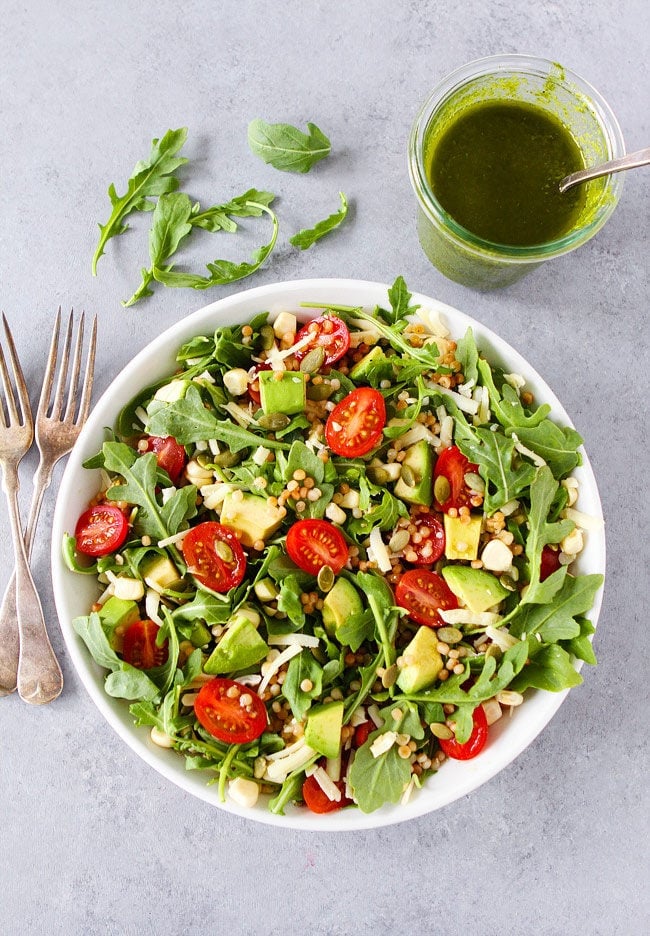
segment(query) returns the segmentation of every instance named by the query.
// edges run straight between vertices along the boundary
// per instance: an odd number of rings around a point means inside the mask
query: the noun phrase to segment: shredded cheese
[[[571,507],[567,507],[562,513],[563,517],[573,521],[579,527],[586,530],[599,531],[603,526],[602,518],[584,513]]]
[[[397,733],[391,730],[390,729],[377,737],[371,746],[370,751],[373,757],[376,758],[387,752],[395,743],[397,738]]]
[[[323,791],[330,801],[339,802],[342,797],[341,791],[339,789],[333,781],[328,775],[324,768],[319,766],[316,769],[313,774],[314,778],[317,782],[322,791]]]
[[[163,626],[163,622],[158,614],[158,610],[160,605],[160,595],[151,588],[148,588],[146,593],[145,602],[145,608],[148,618],[150,619],[159,626]]]
[[[511,636],[505,629],[492,626],[488,626],[486,629],[486,635],[504,652],[519,643],[519,640]]]
[[[461,608],[447,610],[439,609],[438,613],[445,623],[451,625],[464,625],[482,627],[486,627],[496,625],[503,617],[495,612],[473,612],[468,609]]]
[[[392,567],[388,550],[382,539],[380,527],[374,527],[370,533],[369,540],[368,556],[370,560],[376,562],[381,572],[389,572]]]
[[[258,689],[258,694],[261,696],[265,690],[274,674],[287,662],[294,656],[301,652],[301,645],[291,645],[286,648],[276,659],[271,662],[266,673],[263,678]]]
[[[271,646],[292,646],[296,645],[302,647],[309,647],[314,648],[319,645],[319,638],[312,635],[297,633],[289,633],[285,634],[277,634],[268,636],[267,643]]]
[[[157,545],[160,549],[168,546],[182,541],[190,530],[187,530],[181,531],[168,537],[158,541]]]

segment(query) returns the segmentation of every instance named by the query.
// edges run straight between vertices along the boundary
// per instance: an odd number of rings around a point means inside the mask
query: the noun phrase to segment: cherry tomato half
[[[167,661],[168,653],[168,643],[166,639],[160,647],[156,643],[156,638],[160,628],[152,621],[147,619],[134,622],[125,631],[123,639],[122,656],[126,662],[138,669],[149,669],[156,666],[161,666]]]
[[[194,709],[196,717],[203,728],[219,740],[228,743],[247,743],[259,737],[266,729],[268,721],[266,708],[260,697],[248,687],[234,680],[218,677],[205,684],[200,690],[194,702]]]
[[[467,742],[461,744],[455,738],[445,739],[439,739],[440,747],[447,757],[460,760],[467,760],[477,756],[486,744],[488,736],[488,729],[487,720],[482,705],[478,705],[473,711],[473,730]]]
[[[540,571],[540,581],[542,582],[552,574],[559,569],[561,564],[559,559],[560,551],[553,550],[549,545],[545,545],[542,549]]]
[[[259,381],[256,376],[253,381],[249,383],[247,392],[252,402],[259,406],[261,402],[261,395],[259,387]],[[271,370],[271,365],[266,363],[261,363],[256,366],[256,375],[261,371]]]
[[[322,316],[311,321],[307,324],[297,333],[295,344],[309,336],[313,339],[295,352],[296,359],[300,361],[311,351],[318,347],[322,347],[325,353],[323,366],[329,366],[343,357],[349,348],[350,340],[349,330],[342,320],[334,316]]]
[[[375,725],[371,720],[369,720],[356,726],[354,736],[353,743],[355,748],[359,748],[367,741],[370,734],[377,729]]]
[[[444,527],[441,521],[432,513],[421,513],[411,519],[416,528],[416,533],[411,535],[411,540],[404,550],[406,561],[415,565],[429,565],[436,562],[444,552],[446,543]],[[418,537],[418,541],[414,541],[414,537]]]
[[[336,454],[351,458],[359,457],[369,452],[380,442],[386,421],[386,412],[384,398],[379,391],[369,387],[362,387],[352,391],[336,405],[329,415],[325,428],[326,441],[331,450]]]
[[[471,472],[478,473],[478,466],[470,462],[456,446],[450,446],[442,451],[437,458],[434,469],[434,492],[436,488],[436,482],[437,478],[443,478],[447,481],[449,488],[449,494],[445,500],[441,502],[436,499],[435,508],[446,514],[452,508],[457,509],[461,507],[470,505],[471,492],[465,481],[465,474]]]
[[[172,436],[164,437],[154,437],[148,437],[147,444],[147,451],[152,451],[156,453],[158,466],[167,472],[172,483],[176,485],[179,480],[187,461],[185,449]]]
[[[433,627],[441,626],[444,622],[437,611],[459,608],[457,599],[444,580],[439,574],[428,569],[412,569],[403,574],[396,585],[396,601],[399,606],[406,609],[411,619],[422,625]]]
[[[88,509],[78,519],[75,530],[76,548],[79,553],[94,557],[99,557],[107,555],[117,550],[123,543],[128,535],[129,525],[123,511],[114,505],[102,503]]]
[[[247,563],[245,554],[233,530],[216,522],[209,521],[197,525],[190,530],[181,542],[181,548],[190,573],[202,584],[215,592],[224,593],[239,585],[244,577]]]
[[[337,528],[327,521],[316,519],[303,519],[293,524],[288,532],[286,540],[286,549],[289,556],[300,569],[313,575],[317,576],[321,568],[327,564],[335,574],[339,573],[347,561],[349,553],[348,546],[343,536]]]
[[[335,785],[341,792],[341,799],[337,801],[329,799],[327,795],[322,789],[313,775],[306,778],[303,784],[302,793],[305,803],[312,812],[320,814],[332,812],[342,808],[348,805],[352,802],[349,798],[345,796],[345,785],[344,781],[335,781]]]

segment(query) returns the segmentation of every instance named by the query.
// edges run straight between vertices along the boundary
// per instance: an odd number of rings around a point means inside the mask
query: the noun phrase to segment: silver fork
[[[57,364],[61,327],[61,309],[57,313],[36,419],[36,439],[41,458],[34,477],[34,491],[24,541],[27,558],[31,553],[36,526],[43,497],[50,484],[54,465],[71,450],[87,418],[90,407],[96,347],[96,317],[93,322],[81,387],[80,383],[84,332],[84,313],[80,317],[74,347],[70,380],[68,374],[72,346],[74,315],[70,312],[57,375]],[[25,701],[38,704],[52,701],[60,694],[63,684],[62,675],[48,640],[44,622],[40,631],[20,629],[20,654],[14,649],[17,642],[14,623],[21,598],[16,602],[18,579],[11,578],[0,609],[0,687],[9,693],[18,687],[19,694]]]

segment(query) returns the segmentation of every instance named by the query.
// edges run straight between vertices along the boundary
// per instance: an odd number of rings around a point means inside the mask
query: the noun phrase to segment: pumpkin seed
[[[300,371],[304,373],[314,374],[318,372],[324,363],[325,357],[325,351],[321,346],[314,348],[307,353],[300,363]]]
[[[516,591],[516,585],[515,581],[511,575],[504,573],[499,579],[500,584],[507,590],[511,592]]]
[[[258,425],[262,428],[269,431],[276,431],[281,430],[287,427],[291,421],[287,415],[282,413],[277,412],[264,415],[258,419]]]
[[[233,551],[228,544],[218,539],[215,544],[215,550],[218,556],[225,562],[229,563],[233,561],[234,557]]]
[[[330,566],[324,564],[319,571],[317,578],[317,584],[319,589],[323,592],[329,592],[334,585],[335,577],[333,571]]]
[[[388,472],[384,468],[377,466],[369,466],[367,469],[367,474],[371,481],[372,481],[376,484],[383,486],[387,484],[389,480]]]
[[[410,540],[410,535],[407,529],[399,529],[391,537],[389,543],[389,548],[394,552],[400,552],[407,546]]]
[[[240,462],[242,457],[240,453],[234,453],[230,451],[224,451],[214,456],[214,463],[220,467],[230,468],[236,465]]]
[[[434,486],[434,496],[438,504],[445,504],[451,495],[451,487],[446,477],[440,475],[435,479]]]
[[[429,725],[432,734],[439,739],[447,740],[454,737],[454,733],[450,727],[443,723],[434,722]]]
[[[263,325],[260,330],[260,335],[262,343],[262,347],[264,350],[268,350],[274,345],[275,337],[273,327],[269,325]]]
[[[398,668],[396,664],[392,664],[389,668],[386,669],[381,678],[381,680],[383,687],[388,689],[394,685],[396,681],[398,674]]]
[[[490,644],[485,653],[485,658],[493,657],[497,660],[501,659],[502,653],[500,648],[495,644]]]
[[[319,384],[314,384],[311,382],[307,383],[306,395],[309,400],[316,402],[321,402],[327,400],[333,392],[331,385],[324,381]]]
[[[437,635],[440,640],[448,644],[454,644],[458,643],[462,640],[463,636],[462,632],[457,628],[450,626],[438,628]]]
[[[212,464],[214,464],[212,455],[204,452],[205,453],[200,453],[196,456],[196,460],[199,465],[203,468],[210,468]]]
[[[411,467],[405,464],[402,464],[401,475],[402,480],[407,486],[412,487],[417,483],[417,479],[415,473]]]
[[[481,494],[485,493],[485,484],[482,478],[476,472],[469,472],[464,475],[464,480],[466,484],[471,490]]]

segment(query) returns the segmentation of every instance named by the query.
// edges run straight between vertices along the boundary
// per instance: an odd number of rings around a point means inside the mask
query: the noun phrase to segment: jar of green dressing
[[[622,177],[615,175],[597,179],[560,194],[558,182],[570,172],[624,155],[624,142],[616,118],[603,98],[583,79],[552,61],[521,55],[499,55],[479,60],[454,71],[435,88],[416,117],[409,143],[409,173],[418,201],[418,233],[422,247],[433,264],[448,278],[474,288],[486,290],[510,285],[542,262],[573,250],[591,238],[612,214],[621,193]]]

